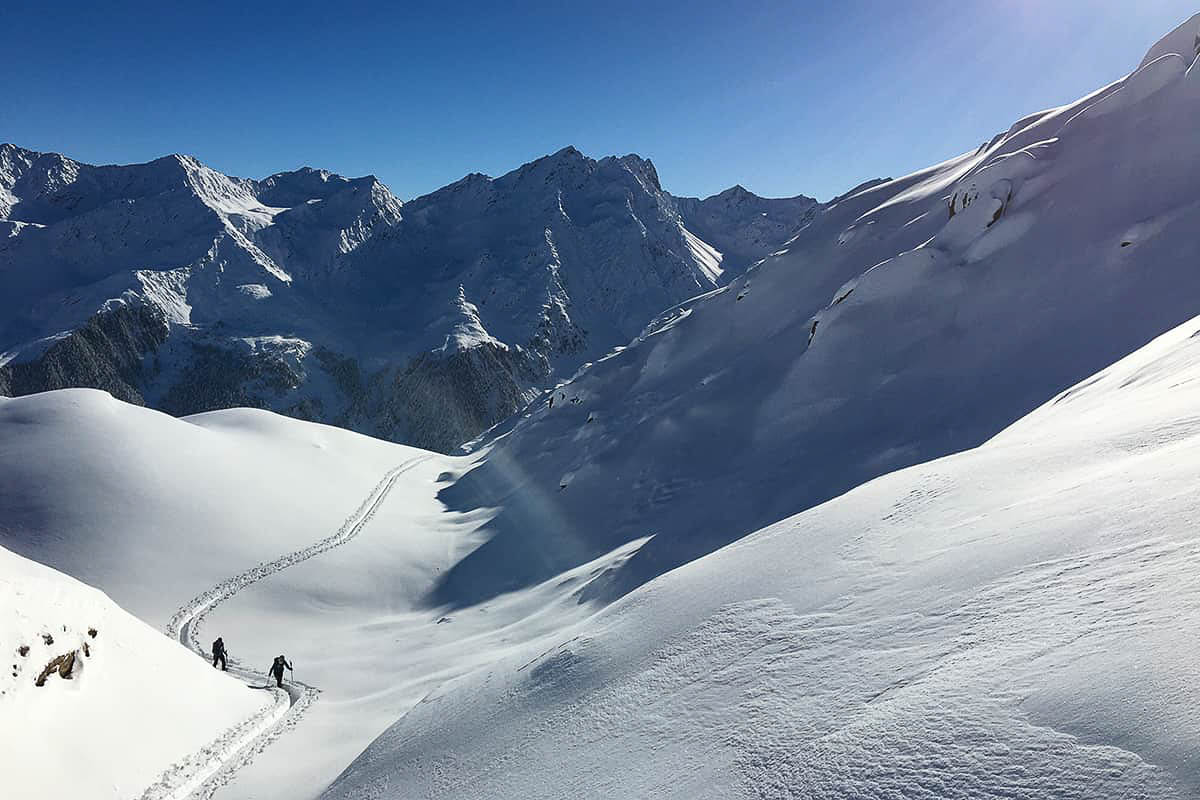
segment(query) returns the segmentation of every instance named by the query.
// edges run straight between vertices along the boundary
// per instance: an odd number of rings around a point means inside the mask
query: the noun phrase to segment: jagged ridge
[[[183,154],[129,166],[90,166],[62,156],[0,145],[0,273],[0,363],[12,364],[0,390],[17,394],[63,386],[92,386],[181,415],[235,404],[263,407],[439,449],[449,449],[523,406],[543,385],[632,338],[658,310],[715,287],[792,236],[818,206],[808,198],[766,201],[739,187],[703,201],[674,197],[662,189],[653,163],[634,155],[594,160],[570,146],[496,178],[475,174],[405,205],[373,176],[352,179],[308,167],[255,180],[228,177]],[[78,352],[67,358],[53,344],[71,331],[103,330],[143,325],[137,345],[120,353]],[[129,317],[128,307],[152,310],[155,322]],[[126,363],[133,352],[150,361],[146,369]]]

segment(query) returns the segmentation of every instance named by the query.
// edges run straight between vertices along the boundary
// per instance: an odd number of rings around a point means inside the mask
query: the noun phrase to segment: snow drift
[[[120,402],[96,390],[74,389],[0,401],[0,535],[1,545],[102,588],[123,606],[143,618],[164,625],[180,604],[241,569],[310,544],[337,530],[388,469],[423,452],[327,426],[290,420],[264,411],[242,409],[206,414],[184,420]]]

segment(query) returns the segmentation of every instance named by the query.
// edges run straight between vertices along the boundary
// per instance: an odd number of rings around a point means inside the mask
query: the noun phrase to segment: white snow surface
[[[1166,51],[1130,76],[1075,103],[1031,115],[969,154],[905,177],[865,184],[818,211],[785,247],[745,274],[664,312],[626,346],[600,358],[486,436],[464,457],[439,456],[260,411],[232,410],[179,420],[78,389],[0,402],[0,544],[100,586],[122,605],[159,626],[201,593],[270,566],[202,619],[201,643],[222,634],[236,662],[261,670],[281,651],[322,695],[304,717],[221,788],[219,798],[644,797],[1184,798],[1200,793],[1200,724],[1193,665],[1200,611],[1196,590],[1197,379],[1200,375],[1199,152],[1192,122],[1200,113],[1200,76]],[[656,187],[647,163],[629,158],[589,163],[565,152],[494,181],[475,175],[445,190],[438,203],[486,205],[500,186],[604,169]],[[495,336],[481,292],[456,279],[451,317],[464,337]],[[408,465],[353,539],[338,533],[399,465]],[[279,208],[291,183],[324,186],[332,177],[309,171],[259,196]],[[586,227],[590,207],[556,195],[548,211]],[[552,266],[572,241],[546,226],[536,237]],[[652,228],[624,195],[606,202],[627,225]],[[295,348],[307,339],[264,333],[246,344]],[[414,224],[445,232],[434,204]],[[336,546],[292,560],[332,536]]]
[[[109,600],[102,592],[0,547],[0,645],[5,661],[0,683],[0,765],[5,798],[140,798],[166,765],[188,757],[225,731],[269,707],[268,696],[216,671]],[[53,673],[40,688],[34,681],[53,658],[74,651],[76,655],[70,680]]]
[[[324,798],[799,797],[842,798],[1187,798],[1200,792],[1200,686],[1195,679],[1194,657],[1200,642],[1199,495],[1200,322],[1197,318],[1058,397],[979,448],[887,475],[657,579],[560,635],[558,647],[514,653],[431,694],[374,743],[325,794]]]
[[[125,608],[143,618],[164,625],[182,603],[240,570],[319,540],[337,530],[388,469],[422,451],[385,443],[330,426],[295,421],[264,411],[238,408],[179,420],[162,413],[121,403],[96,390],[71,389],[0,401],[0,461],[9,467],[0,472],[0,543],[102,588]]]
[[[446,680],[481,667],[523,645],[550,647],[558,630],[590,613],[577,594],[596,577],[629,557],[638,541],[546,582],[472,609],[432,609],[426,601],[439,577],[482,541],[478,529],[490,513],[448,513],[436,497],[437,490],[471,466],[472,458],[451,458],[261,411],[238,409],[179,419],[116,401],[102,392],[78,389],[0,400],[0,462],[12,467],[0,471],[0,543],[96,583],[148,621],[166,627],[178,612],[222,601],[193,622],[190,633],[205,649],[218,634],[226,640],[233,668],[262,674],[276,654],[284,652],[295,666],[294,678],[321,691],[320,699],[261,753],[255,751],[237,775],[218,775],[215,797],[314,796],[395,719]],[[164,787],[190,785],[162,762]],[[211,752],[227,753],[230,735],[201,743]],[[346,524],[365,508],[371,512],[361,526]]]

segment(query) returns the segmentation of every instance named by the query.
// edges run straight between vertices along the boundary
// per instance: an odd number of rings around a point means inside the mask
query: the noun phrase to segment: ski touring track
[[[208,800],[282,733],[296,725],[304,712],[321,693],[318,688],[293,680],[278,688],[270,686],[270,678],[231,661],[227,671],[253,687],[271,692],[274,701],[247,719],[228,729],[207,745],[167,768],[140,796],[140,800]],[[387,472],[362,503],[335,533],[303,549],[287,553],[222,581],[180,608],[167,624],[166,633],[208,661],[212,657],[198,641],[199,628],[205,616],[220,604],[255,582],[351,541],[364,529],[381,506],[401,475],[432,456],[424,455],[407,460]]]

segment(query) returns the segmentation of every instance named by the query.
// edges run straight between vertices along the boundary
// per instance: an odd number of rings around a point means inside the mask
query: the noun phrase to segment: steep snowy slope
[[[977,449],[887,475],[657,579],[560,635],[559,647],[519,652],[441,688],[417,705],[343,774],[325,798],[629,797],[998,798],[1186,798],[1200,793],[1200,689],[1195,679],[1195,654],[1200,641],[1200,589],[1197,585],[1200,458],[1200,317],[1060,395]]]
[[[611,587],[610,597],[772,522],[835,496],[879,474],[977,445],[1051,396],[1195,314],[1200,307],[1200,243],[1191,233],[1200,222],[1200,147],[1189,122],[1200,115],[1200,77],[1190,45],[1185,54],[1163,54],[1124,80],[1070,105],[1031,115],[969,154],[903,178],[870,184],[831,203],[779,253],[724,288],[665,313],[630,346],[598,362],[519,418],[494,432],[483,464],[440,495],[452,509],[500,508],[487,527],[493,538],[447,575],[436,599],[449,603],[484,601],[490,594],[539,580],[633,539],[655,534]],[[1194,38],[1200,27],[1195,18],[1184,26]]]
[[[207,745],[221,734],[269,706],[270,694],[251,691],[239,682],[217,672],[174,643],[118,608],[102,593],[57,572],[0,548],[0,646],[6,659],[0,679],[0,770],[3,777],[3,795],[12,798],[139,798],[165,768]]]
[[[594,161],[570,147],[495,179],[474,175],[404,206],[374,177],[351,179],[308,168],[255,181],[226,177],[183,155],[139,165],[99,167],[0,144],[0,394],[16,395],[71,386],[100,387],[125,400],[180,414],[233,406],[258,406],[447,450],[523,406],[551,375],[569,374],[582,362],[630,338],[660,309],[717,285],[727,268],[738,270],[783,242],[816,204],[807,198],[767,200],[740,192],[703,201],[677,200],[661,189],[652,164],[635,156]],[[685,226],[693,221],[732,250],[729,260]]]

